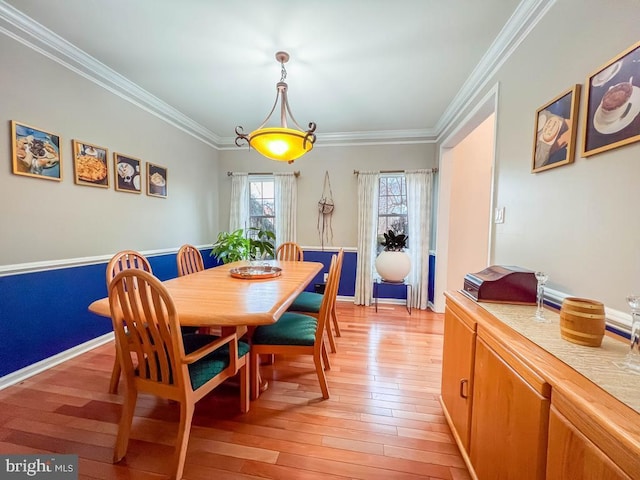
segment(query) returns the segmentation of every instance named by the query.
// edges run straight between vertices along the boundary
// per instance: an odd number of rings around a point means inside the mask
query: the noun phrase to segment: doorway
[[[433,310],[440,313],[444,312],[444,291],[462,289],[465,274],[479,271],[491,264],[492,222],[495,153],[496,121],[498,90],[497,85],[479,102],[476,107],[442,143],[440,147],[438,200],[435,257],[435,280]]]

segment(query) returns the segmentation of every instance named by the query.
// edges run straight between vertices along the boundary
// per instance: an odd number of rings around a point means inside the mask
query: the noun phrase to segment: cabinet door
[[[563,415],[552,405],[550,414],[549,427],[549,438],[547,460],[547,480],[569,480],[573,479],[590,480],[631,480],[619,467],[585,436]]]
[[[470,423],[473,380],[472,376],[476,334],[447,306],[445,314],[441,396],[455,431],[453,435],[457,435],[465,451],[469,452],[469,427]]]
[[[470,456],[472,464],[479,480],[512,480],[545,479],[545,474],[550,390],[548,384],[542,382],[535,388],[522,377],[512,366],[519,362],[514,357],[507,358],[508,364],[503,357],[508,356],[507,352],[501,350],[500,355],[492,348],[479,335],[476,344],[473,405],[470,444]],[[527,369],[520,363],[518,368]],[[528,378],[535,376],[529,372]]]

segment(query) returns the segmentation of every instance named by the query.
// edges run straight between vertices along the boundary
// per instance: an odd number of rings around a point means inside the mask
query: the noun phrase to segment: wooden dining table
[[[250,327],[275,323],[297,297],[323,268],[323,264],[318,262],[273,260],[264,263],[281,269],[280,275],[272,278],[261,279],[249,278],[237,278],[231,275],[231,270],[248,265],[248,262],[235,262],[208,269],[188,275],[167,280],[163,282],[173,299],[181,326],[196,326],[202,328],[220,328],[223,335],[236,331],[239,337],[245,334]],[[106,317],[110,317],[109,299],[106,297],[93,302],[88,306],[91,312]],[[268,387],[268,382],[260,380],[260,393]]]
[[[294,300],[323,268],[323,264],[318,262],[273,260],[264,263],[282,269],[280,276],[265,279],[235,278],[230,274],[232,269],[248,265],[248,262],[235,262],[208,269],[192,274],[167,280],[163,282],[173,299],[182,326],[212,327],[245,327],[272,324],[284,313]],[[109,301],[107,297],[95,301],[89,305],[89,311],[105,317],[110,317]]]

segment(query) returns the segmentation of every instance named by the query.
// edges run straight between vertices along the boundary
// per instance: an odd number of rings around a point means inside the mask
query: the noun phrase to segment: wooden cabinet
[[[444,339],[442,369],[442,381],[441,390],[443,407],[450,421],[454,426],[453,430],[459,444],[466,452],[469,448],[469,429],[471,417],[471,407],[473,387],[473,372],[475,352],[476,324],[462,312],[456,311],[455,307],[447,307],[445,312],[444,329]]]
[[[548,350],[541,347],[528,336],[528,324],[519,331],[506,324],[507,320],[529,321],[533,314],[532,306],[525,312],[515,305],[506,305],[501,311],[510,318],[501,319],[459,292],[445,292],[447,299],[445,318],[441,400],[444,412],[472,478],[477,480],[640,480],[640,413],[616,398]],[[580,353],[579,362],[587,363],[598,350],[582,347],[589,350]],[[540,335],[540,328],[552,328],[541,333],[560,336],[557,325],[545,327],[538,325],[533,329]],[[623,341],[623,347],[609,343],[608,350],[626,353],[627,345]],[[605,364],[598,358],[590,368],[601,369]]]
[[[544,479],[546,462],[550,387],[542,378],[522,364],[490,337],[478,336],[476,343],[473,406],[470,446],[470,459],[478,479]]]
[[[552,400],[549,423],[549,435],[546,476],[547,480],[566,480],[570,479],[593,480],[631,480],[630,476],[625,473],[594,443],[581,432],[576,425],[567,418],[562,412],[575,419],[578,424],[582,423],[579,418],[575,418],[574,409],[568,402],[554,393]]]

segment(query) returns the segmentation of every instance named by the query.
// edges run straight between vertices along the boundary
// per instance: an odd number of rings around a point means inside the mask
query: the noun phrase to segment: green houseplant
[[[242,260],[254,260],[264,258],[273,257],[274,251],[275,234],[273,232],[254,227],[250,227],[246,232],[242,229],[238,229],[232,232],[220,232],[212,248],[210,255],[215,257],[219,261],[223,263],[229,263]]]

